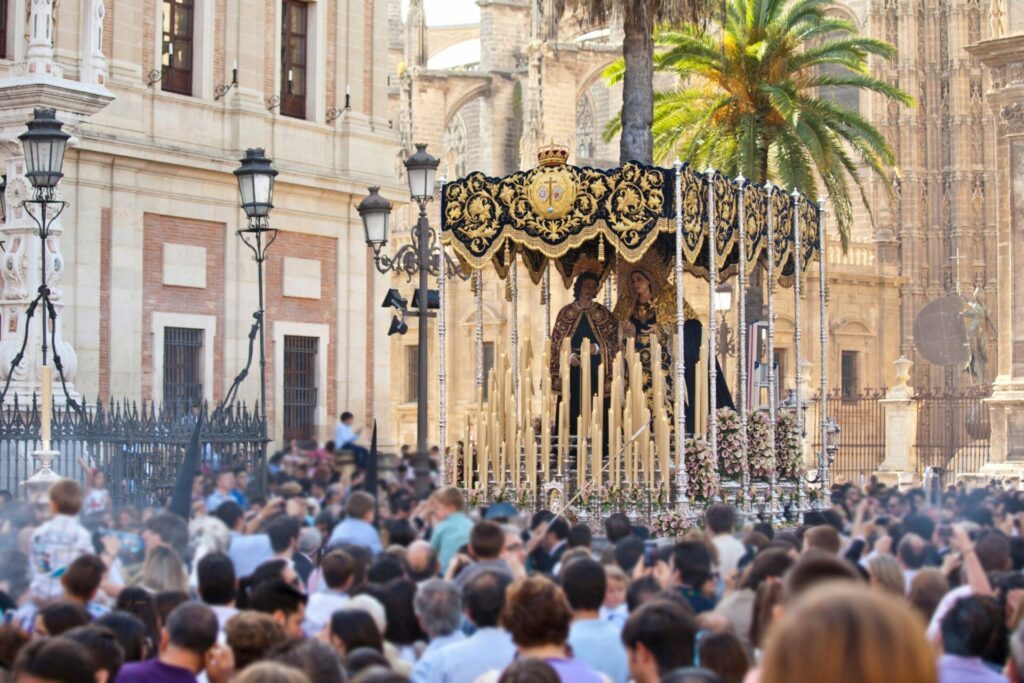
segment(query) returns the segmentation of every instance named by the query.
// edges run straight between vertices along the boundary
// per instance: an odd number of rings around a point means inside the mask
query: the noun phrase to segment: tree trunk
[[[653,65],[654,43],[653,8],[625,8],[623,52],[625,71],[623,82],[622,129],[620,140],[620,165],[630,161],[637,161],[648,164],[653,163]],[[632,0],[648,4],[650,0]]]

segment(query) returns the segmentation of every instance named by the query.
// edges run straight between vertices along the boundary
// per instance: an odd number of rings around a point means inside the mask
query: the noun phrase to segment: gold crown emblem
[[[569,156],[569,150],[567,146],[552,144],[540,148],[538,152],[538,165],[541,167],[547,167],[562,166],[566,164]]]

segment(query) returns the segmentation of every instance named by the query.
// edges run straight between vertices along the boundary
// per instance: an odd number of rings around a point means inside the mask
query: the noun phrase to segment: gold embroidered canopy
[[[618,168],[604,170],[566,165],[567,149],[554,146],[541,150],[539,167],[497,179],[475,172],[444,186],[441,202],[442,242],[449,245],[463,264],[475,270],[493,266],[503,278],[507,272],[513,252],[519,254],[535,283],[539,282],[549,259],[568,283],[580,258],[595,259],[609,268],[615,259],[606,257],[606,252],[633,264],[653,248],[668,261],[674,259],[676,218],[674,170],[630,162]],[[819,254],[818,225],[820,207],[804,196],[748,183],[743,187],[719,173],[699,173],[684,165],[680,173],[684,264],[690,272],[706,277],[708,263],[709,211],[709,185],[713,183],[713,209],[717,267],[724,278],[735,272],[739,264],[739,200],[743,194],[747,272],[767,265],[769,200],[775,248],[775,271],[783,282],[790,280],[795,264],[795,229],[799,229],[804,269]],[[798,217],[794,227],[794,207]]]

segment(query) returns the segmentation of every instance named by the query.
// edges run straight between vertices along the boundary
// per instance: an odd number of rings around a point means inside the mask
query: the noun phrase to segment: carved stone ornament
[[[999,112],[999,118],[1000,122],[1007,130],[1010,133],[1024,132],[1024,103],[1018,101],[1010,104],[1004,105]]]

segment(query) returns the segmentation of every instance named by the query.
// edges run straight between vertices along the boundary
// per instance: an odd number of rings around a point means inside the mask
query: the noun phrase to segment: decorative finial
[[[563,166],[567,163],[569,155],[569,148],[563,145],[557,145],[552,141],[550,145],[542,147],[538,150],[538,166],[545,167]]]

